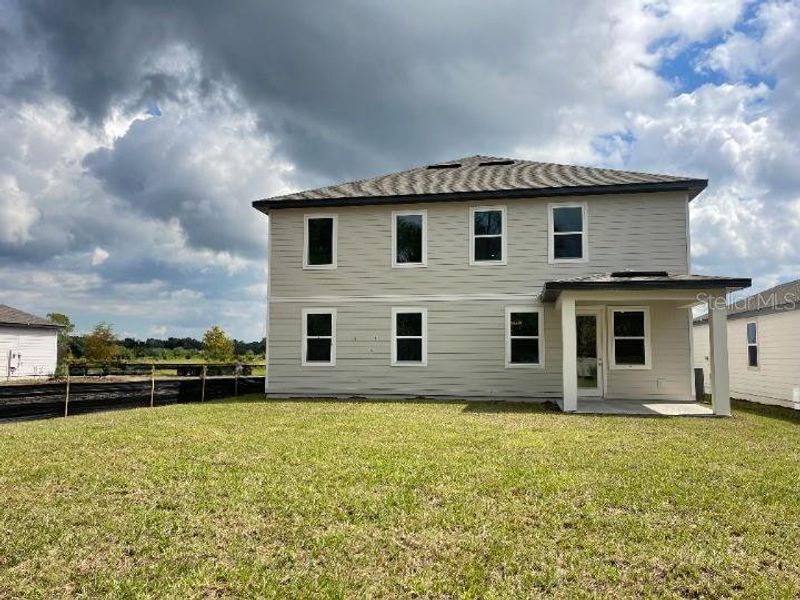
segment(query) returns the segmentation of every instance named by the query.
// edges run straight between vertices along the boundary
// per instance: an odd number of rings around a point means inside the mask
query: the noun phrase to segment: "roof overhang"
[[[0,322],[0,327],[16,328],[21,329],[55,329],[55,330],[63,328],[65,326],[55,323],[51,324],[37,323],[30,323],[8,322]]]
[[[289,199],[265,199],[257,200],[252,203],[253,207],[266,214],[273,209],[317,207],[329,207],[395,204],[408,204],[434,202],[450,202],[495,199],[620,194],[627,194],[675,191],[687,193],[690,201],[707,187],[707,179],[689,179],[681,181],[610,185],[582,186],[457,192],[429,194],[392,195],[386,196],[362,196],[327,198]]]
[[[690,278],[660,277],[628,279],[624,277],[620,277],[613,280],[598,280],[582,279],[548,281],[544,284],[541,295],[542,302],[555,302],[563,292],[610,291],[689,291],[722,290],[730,292],[746,288],[751,285],[751,278],[739,278],[694,276]]]

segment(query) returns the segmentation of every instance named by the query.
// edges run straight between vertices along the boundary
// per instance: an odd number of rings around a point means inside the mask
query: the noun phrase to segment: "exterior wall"
[[[553,199],[512,199],[505,201],[429,203],[416,205],[427,211],[428,235],[428,266],[423,268],[392,269],[391,264],[391,214],[393,210],[411,210],[415,205],[362,206],[331,209],[280,209],[271,212],[271,294],[272,298],[330,296],[369,296],[391,294],[472,294],[484,292],[537,295],[544,281],[584,274],[628,269],[639,270],[664,270],[677,273],[687,273],[686,194],[652,194],[563,198],[563,202],[587,202],[588,209],[589,260],[584,263],[548,264],[548,205]],[[469,265],[469,218],[471,206],[507,206],[507,265]],[[329,270],[303,270],[304,214],[337,214],[338,239],[337,268]]]
[[[743,318],[728,319],[728,344],[730,375],[730,387],[732,397],[763,403],[794,407],[795,393],[800,400],[800,311],[779,312]],[[708,324],[693,326],[695,367],[704,369],[704,378],[707,392],[709,388],[709,349]],[[758,323],[759,367],[749,367],[747,357],[746,324],[754,321]]]
[[[590,273],[628,269],[688,272],[686,194],[667,193],[549,199],[545,198],[314,209],[280,209],[270,213],[270,301],[268,309],[268,394],[278,396],[294,395],[433,396],[515,398],[553,398],[562,396],[560,315],[551,304],[544,304],[544,366],[540,368],[505,368],[505,310],[507,306],[541,306],[537,298],[544,281]],[[608,375],[608,397],[690,399],[690,326],[687,311],[669,303],[653,302],[651,306],[653,369],[614,371]],[[548,264],[548,204],[585,201],[588,209],[588,262]],[[391,367],[391,307],[426,307],[428,323],[428,362],[426,367]],[[469,265],[469,223],[471,206],[506,206],[507,265]],[[392,269],[391,211],[416,209],[427,210],[427,267]],[[336,308],[336,366],[300,366],[302,308]],[[337,269],[303,270],[304,215],[337,214]]]
[[[19,368],[11,372],[11,378],[23,377],[50,376],[55,372],[57,361],[57,329],[20,328],[0,326],[0,378],[4,379],[9,377],[8,367],[9,351],[20,354],[19,362],[15,359],[11,364]]]
[[[505,367],[505,310],[507,306],[519,306],[519,301],[480,301],[390,302],[351,302],[332,305],[279,302],[271,306],[272,329],[270,338],[269,393],[276,396],[330,395],[359,396],[433,396],[540,399],[555,398],[562,396],[560,316],[552,304],[541,305],[531,300],[528,304],[543,308],[544,334],[542,353],[543,367]],[[689,332],[688,311],[672,302],[636,303],[650,306],[652,369],[608,369],[607,376],[607,398],[686,400],[691,398]],[[394,306],[427,308],[428,336],[428,358],[426,366],[391,366],[391,311]],[[301,366],[302,308],[336,308],[336,366]]]
[[[650,307],[652,369],[608,369],[607,398],[633,399],[693,400],[690,329],[691,325],[689,311],[672,302],[653,302],[645,304]]]

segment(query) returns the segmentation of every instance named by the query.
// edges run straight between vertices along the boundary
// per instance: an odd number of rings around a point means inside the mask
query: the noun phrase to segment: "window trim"
[[[589,259],[588,236],[588,202],[567,202],[561,203],[555,202],[553,203],[548,203],[548,260],[549,264],[570,263],[586,263]],[[582,212],[582,231],[556,233],[554,230],[554,209],[559,208],[581,208]],[[582,237],[582,254],[581,258],[556,258],[554,254],[555,250],[555,245],[554,243],[556,235],[573,235],[580,233]]]
[[[754,321],[747,321],[745,325],[746,356],[747,368],[751,370],[758,370],[760,366],[759,336],[758,326],[758,322],[753,320]],[[754,344],[749,342],[748,332],[747,329],[751,324],[755,326],[756,340]],[[750,346],[756,347],[756,364],[751,366],[750,362],[749,353]]]
[[[302,308],[301,329],[301,367],[332,367],[336,365],[336,331],[337,309],[333,308],[318,307],[316,308]],[[307,361],[306,358],[308,334],[307,322],[310,314],[331,314],[331,359],[329,362]],[[323,339],[329,336],[311,336],[311,339]]]
[[[543,369],[545,365],[544,332],[544,311],[543,307],[519,306],[506,306],[505,311],[505,368],[512,368]],[[511,341],[516,338],[523,339],[537,339],[539,346],[539,363],[511,363]],[[513,313],[537,313],[539,336],[511,336],[510,326],[511,324],[510,315]]]
[[[303,270],[332,270],[337,268],[338,225],[338,214],[309,213],[304,215],[303,255]],[[309,220],[314,219],[326,219],[328,218],[332,219],[332,261],[330,264],[316,265],[309,264]]]
[[[469,264],[472,266],[481,266],[485,265],[498,266],[503,266],[507,264],[507,251],[508,229],[507,211],[505,205],[474,206],[470,207],[469,218]],[[474,217],[476,212],[484,212],[486,211],[500,211],[502,216],[502,228],[500,236],[501,240],[501,244],[502,260],[498,261],[490,260],[475,260],[475,238],[476,240]],[[498,237],[495,235],[482,235],[479,237]]]
[[[427,308],[413,307],[392,307],[391,312],[391,366],[404,367],[427,367],[428,347],[427,314]],[[397,358],[397,315],[405,313],[420,313],[422,316],[422,360],[418,362],[406,361],[399,361]],[[401,336],[400,339],[418,339],[419,336]]]
[[[427,248],[428,244],[427,235],[428,228],[427,221],[427,209],[422,210],[392,211],[391,222],[391,258],[392,268],[421,268],[427,266]],[[422,215],[422,262],[418,263],[397,263],[397,217],[404,216],[410,216],[413,215]]]
[[[608,328],[609,350],[608,363],[609,369],[618,370],[652,370],[652,360],[650,307],[646,306],[610,306],[608,309]],[[645,362],[641,365],[636,365],[616,364],[615,347],[617,337],[614,332],[614,314],[618,312],[633,312],[640,311],[644,313],[644,340]],[[620,336],[620,339],[639,339],[643,336]]]

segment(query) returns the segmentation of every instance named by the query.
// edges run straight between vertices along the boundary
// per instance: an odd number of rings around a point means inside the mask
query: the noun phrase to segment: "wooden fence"
[[[135,369],[125,369],[125,376],[138,375],[147,377],[136,381],[101,380],[91,381],[93,374],[99,378],[109,375],[121,376],[119,369],[90,367],[82,373],[79,380],[68,374],[63,381],[7,385],[0,385],[0,420],[32,419],[82,414],[99,411],[143,407],[152,407],[178,403],[199,402],[251,393],[264,393],[264,377],[241,375],[246,369],[242,365],[159,365],[135,365]],[[180,366],[182,376],[166,377],[156,377],[156,370],[166,369],[172,366]],[[207,373],[213,369],[214,373],[229,371],[231,375],[211,376]],[[75,372],[71,366],[70,373]]]

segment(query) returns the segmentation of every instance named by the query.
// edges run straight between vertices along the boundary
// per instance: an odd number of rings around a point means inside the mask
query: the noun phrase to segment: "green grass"
[[[543,406],[449,403],[267,402],[251,397],[233,401],[126,411],[0,426],[0,597],[18,597],[415,596],[442,597],[599,596],[698,596],[797,597],[800,593],[800,418],[789,410],[739,405],[734,419],[675,419],[562,415]]]

